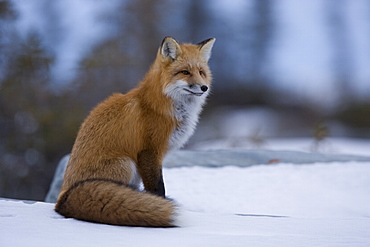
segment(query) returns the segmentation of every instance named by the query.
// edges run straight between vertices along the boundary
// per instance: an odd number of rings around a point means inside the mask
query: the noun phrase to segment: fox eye
[[[201,76],[205,76],[205,75],[204,71],[200,70],[199,73]]]
[[[186,70],[183,70],[179,72],[183,74],[186,75],[190,75],[190,72]]]

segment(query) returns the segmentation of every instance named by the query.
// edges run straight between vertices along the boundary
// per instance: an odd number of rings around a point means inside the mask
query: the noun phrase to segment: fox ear
[[[214,43],[216,39],[214,38],[210,38],[208,39],[203,41],[199,43],[198,44],[200,51],[202,58],[208,62],[209,58],[210,60],[212,48]]]
[[[163,41],[162,42],[160,49],[160,52],[164,59],[166,59],[170,58],[173,60],[175,60],[178,56],[181,51],[180,45],[179,44],[174,38],[170,37],[165,37]]]

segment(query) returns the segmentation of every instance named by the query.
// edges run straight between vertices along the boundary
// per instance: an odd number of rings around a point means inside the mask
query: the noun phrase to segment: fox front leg
[[[148,150],[143,150],[138,155],[138,169],[144,185],[146,191],[155,194],[159,196],[165,197],[165,188],[163,180],[162,169],[162,164],[161,159],[159,159],[155,152]]]
[[[160,179],[158,180],[157,187],[157,191],[155,192],[153,192],[159,196],[165,197],[165,188],[163,178],[162,170],[161,168],[160,175]]]

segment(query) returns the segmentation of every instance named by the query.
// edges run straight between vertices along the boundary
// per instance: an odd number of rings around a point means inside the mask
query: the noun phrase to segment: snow
[[[370,217],[370,211],[370,168],[369,163],[350,162],[348,163],[321,163],[299,166],[291,164],[268,165],[254,166],[249,168],[231,167],[226,167],[214,169],[199,167],[186,167],[175,169],[166,169],[164,175],[167,185],[168,194],[179,202],[185,209],[198,212],[226,214],[249,214],[283,216],[299,218],[352,217]]]
[[[21,202],[0,201],[2,211],[7,209],[7,216],[2,214],[1,231],[1,246],[27,246],[31,247],[48,246],[174,246],[294,246],[366,246],[370,243],[368,231],[370,224],[368,218],[300,218],[288,217],[284,218],[257,216],[242,216],[222,214],[187,212],[186,217],[189,222],[185,227],[168,229],[154,228],[149,229],[143,228],[120,227],[94,224],[70,219],[64,219],[52,211],[52,204],[38,203],[29,205]]]
[[[351,161],[347,162],[316,163],[304,165],[284,164],[263,165],[248,167],[227,166],[219,168],[202,167],[198,166],[190,167],[164,168],[164,175],[168,196],[175,199],[181,208],[179,216],[180,228],[154,228],[124,227],[90,223],[62,217],[53,210],[54,204],[39,202],[26,202],[4,199],[0,199],[0,246],[155,246],[326,246],[370,246],[370,190],[370,162]]]

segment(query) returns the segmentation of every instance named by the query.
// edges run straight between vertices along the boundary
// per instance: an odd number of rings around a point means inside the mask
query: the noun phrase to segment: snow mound
[[[304,164],[320,162],[337,162],[360,161],[370,161],[370,156],[362,156],[342,154],[335,154],[313,153],[298,151],[263,150],[233,149],[225,150],[182,150],[170,152],[164,159],[164,167],[202,166],[203,167],[216,167],[233,166],[246,167],[254,165],[287,163],[298,164]],[[47,202],[56,202],[63,180],[64,172],[68,163],[69,155],[64,156],[58,164],[51,186],[45,200]]]

